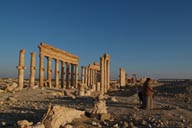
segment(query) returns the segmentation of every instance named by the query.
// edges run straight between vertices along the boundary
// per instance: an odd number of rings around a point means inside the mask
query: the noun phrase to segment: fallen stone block
[[[75,118],[79,118],[86,113],[85,112],[85,111],[76,110],[76,109],[69,108],[62,106],[56,105],[58,106],[50,106],[47,112],[42,119],[42,121],[41,121],[45,126],[45,128],[61,128],[59,127],[66,125],[64,124],[71,123]]]

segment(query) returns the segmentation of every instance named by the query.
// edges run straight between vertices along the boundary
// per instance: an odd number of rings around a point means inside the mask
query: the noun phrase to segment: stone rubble
[[[146,128],[179,127],[184,127],[188,128],[192,127],[192,122],[190,119],[192,118],[192,114],[190,110],[192,109],[191,93],[191,85],[186,85],[182,86],[178,85],[172,86],[167,85],[161,87],[157,87],[158,93],[155,97],[155,110],[144,110],[139,108],[139,104],[136,102],[138,99],[134,93],[132,95],[133,90],[125,89],[121,91],[116,90],[115,92],[111,91],[108,95],[99,95],[96,97],[85,96],[81,97],[77,95],[71,90],[47,89],[48,88],[40,89],[39,88],[33,89],[29,89],[27,85],[28,81],[25,81],[26,84],[22,90],[14,92],[10,91],[10,92],[7,91],[0,93],[0,114],[1,112],[0,121],[0,127],[5,128],[13,128],[14,126],[21,127],[27,126],[29,128],[47,128],[55,127],[55,128],[59,125],[63,128],[68,127],[76,128],[85,127],[91,127],[96,128],[100,127],[133,128]],[[72,119],[68,122],[62,119],[60,121],[59,117],[63,117],[65,120],[71,116],[76,117],[76,111],[82,110],[83,112],[87,110],[91,112],[95,106],[97,106],[96,113],[100,113],[99,119],[92,116],[85,116],[84,114],[77,119],[76,118]],[[9,86],[13,85],[13,83],[17,81],[8,79],[10,80],[0,80],[1,90],[5,90]],[[48,104],[53,104],[49,112],[46,112]],[[185,92],[177,92],[178,90],[169,87],[176,87]],[[58,117],[58,124],[55,119],[55,123],[51,123],[53,119]],[[69,112],[66,117],[64,117],[64,111]],[[108,114],[111,116],[108,117],[104,114]],[[61,107],[52,107],[58,105]],[[75,99],[71,98],[75,95]],[[103,108],[98,106],[104,106],[104,110]],[[74,112],[70,112],[72,110],[73,108]],[[100,111],[98,108],[102,108]],[[50,126],[55,124],[56,126]],[[98,103],[102,105],[98,105]]]
[[[69,108],[62,106],[50,106],[48,109],[48,110],[42,119],[42,123],[44,124],[46,128],[59,128],[61,126],[66,126],[64,125],[73,121],[73,119],[78,118],[80,118],[83,114],[84,116],[84,113],[86,112],[77,110],[70,108]]]

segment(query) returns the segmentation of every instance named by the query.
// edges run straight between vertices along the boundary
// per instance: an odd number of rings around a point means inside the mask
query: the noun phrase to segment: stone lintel
[[[55,59],[62,60],[60,61],[68,62],[74,64],[78,64],[79,57],[70,53],[64,51],[49,45],[45,44],[46,43],[41,43],[39,46],[40,51],[41,53],[39,54],[47,55],[45,56],[51,57]]]

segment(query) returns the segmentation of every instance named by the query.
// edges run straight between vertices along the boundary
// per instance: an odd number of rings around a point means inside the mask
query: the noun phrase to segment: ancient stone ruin
[[[120,69],[120,75],[119,80],[120,78],[119,82],[120,80],[120,86],[124,87],[126,84],[126,74],[125,69],[121,68]]]
[[[51,46],[44,43],[41,43],[39,46],[40,55],[39,68],[39,86],[42,87],[43,87],[44,79],[44,73],[45,69],[44,66],[44,59],[46,56],[47,60],[47,79],[49,87],[53,86],[52,85],[51,76],[52,73],[51,64],[53,58],[55,61],[55,85],[58,89],[59,85],[59,71],[60,73],[59,66],[59,62],[61,62],[61,87],[64,88],[62,87],[70,88],[70,86],[74,86],[72,87],[77,88],[78,82],[78,63],[79,57],[75,55],[71,54],[57,48]],[[66,81],[65,83],[64,81],[64,77],[66,77]],[[66,67],[66,71],[65,73],[65,69]],[[71,80],[69,79],[70,77],[71,79]],[[66,86],[65,84],[66,83]]]
[[[24,71],[26,68],[24,64],[24,60],[25,50],[23,49],[21,50],[20,51],[19,64],[17,67],[18,71],[18,84],[20,89],[24,88],[23,87],[24,77]]]
[[[95,91],[101,92],[103,94],[107,92],[109,88],[110,84],[110,56],[108,54],[104,54],[101,58],[100,56],[100,64],[96,62],[92,63],[94,64],[89,64],[87,67],[83,66],[81,68],[81,76],[82,84],[89,87]]]
[[[51,88],[53,85],[52,77],[53,73],[52,64],[52,60],[56,61],[55,62],[54,77],[54,83],[56,88],[63,88],[67,89],[74,88],[78,88],[81,96],[83,96],[85,92],[84,92],[87,87],[95,91],[99,92],[103,94],[107,92],[109,88],[110,84],[110,57],[108,54],[104,54],[100,59],[100,63],[94,62],[93,64],[89,64],[87,67],[83,66],[81,68],[81,84],[78,85],[78,75],[79,57],[77,56],[49,45],[45,43],[40,43],[39,47],[39,87],[43,87],[46,86]],[[21,50],[20,53],[18,69],[18,76],[19,80],[18,84],[22,90],[23,87],[24,75],[25,66],[24,63],[24,58],[25,50]],[[29,85],[32,89],[33,88],[35,80],[36,64],[35,66],[36,60],[36,55],[33,51],[31,54],[30,72]],[[47,65],[45,65],[45,59],[47,59]],[[47,73],[46,76],[48,78],[45,78],[45,73]],[[61,69],[58,68],[61,67]],[[44,68],[46,67],[47,69]]]

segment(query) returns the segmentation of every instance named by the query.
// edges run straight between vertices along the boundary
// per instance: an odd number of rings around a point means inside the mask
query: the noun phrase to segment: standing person
[[[151,79],[149,78],[147,78],[143,85],[143,92],[142,90],[143,94],[143,108],[146,109],[153,109],[153,89],[151,85]]]

